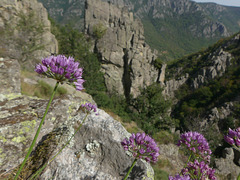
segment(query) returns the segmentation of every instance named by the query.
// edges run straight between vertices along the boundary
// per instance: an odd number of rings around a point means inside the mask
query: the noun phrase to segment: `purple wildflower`
[[[240,147],[240,128],[238,128],[234,130],[233,131],[230,127],[229,130],[229,131],[227,135],[225,137],[224,135],[224,140],[228,143],[233,146],[240,151],[239,149]]]
[[[189,162],[185,168],[183,169],[182,170],[182,174],[185,175],[190,175],[192,177],[196,177],[193,179],[203,179],[216,180],[216,176],[215,175],[214,176],[215,170],[209,167],[208,164],[207,164],[203,161],[199,162],[198,160],[195,160],[193,164],[193,162]]]
[[[78,67],[79,66],[79,62],[74,62],[74,58],[72,57],[68,57],[68,58],[63,55],[60,55],[56,56],[50,56],[46,58],[42,59],[42,64],[37,64],[34,70],[38,73],[54,79],[62,83],[65,81],[70,84],[77,88],[75,89],[79,91],[84,90],[83,85],[84,81],[82,78],[83,69]]]
[[[180,139],[177,145],[179,146],[183,144],[184,145],[185,145],[187,149],[191,151],[195,154],[201,157],[201,158],[209,163],[210,161],[210,156],[212,152],[209,147],[209,145],[207,141],[202,134],[201,134],[197,132],[187,132],[182,134],[181,133]]]
[[[176,177],[169,176],[169,180],[191,180],[189,176],[190,175],[185,175],[181,176],[177,174],[177,175],[174,176]]]
[[[97,112],[97,106],[93,104],[89,103],[83,103],[85,104],[81,104],[81,109],[83,109],[87,111],[88,112],[92,112],[90,111]]]
[[[138,159],[144,159],[148,162],[156,162],[159,155],[159,149],[157,146],[156,142],[150,136],[145,134],[146,133],[138,133],[134,134],[134,132],[128,140],[127,138],[122,141],[121,144],[123,146],[124,150],[127,150],[133,153],[133,156]]]
[[[232,139],[229,135],[225,135],[227,136],[224,136],[224,140],[231,145],[235,145],[235,142],[233,138]]]

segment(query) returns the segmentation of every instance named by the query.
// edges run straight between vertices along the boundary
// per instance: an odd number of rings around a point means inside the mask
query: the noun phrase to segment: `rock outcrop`
[[[232,57],[230,53],[226,51],[225,51],[221,48],[219,48],[219,49],[212,54],[212,53],[208,55],[207,59],[208,63],[207,64],[209,65],[200,68],[193,74],[190,76],[187,72],[186,74],[179,77],[179,78],[167,80],[164,84],[164,94],[170,96],[170,97],[174,97],[174,92],[180,88],[183,84],[187,83],[189,84],[191,88],[196,89],[200,87],[211,80],[213,80],[218,77],[221,77],[232,63],[231,64]],[[181,70],[177,73],[181,74],[182,68],[178,68]],[[200,55],[198,59],[202,58],[201,57]]]
[[[239,162],[238,163],[234,163],[232,162],[236,162],[236,158],[238,155],[237,161],[239,161],[239,156],[239,152],[232,148],[225,148],[223,151],[223,157],[221,158],[216,158],[214,161],[215,165],[216,173],[220,174],[224,176],[225,177],[220,179],[227,179],[236,180],[240,172]]]
[[[50,27],[50,22],[48,19],[48,15],[46,10],[41,3],[38,3],[37,0],[0,0],[0,34],[1,32],[0,41],[0,51],[1,57],[8,57],[19,60],[19,62],[27,67],[32,67],[43,57],[51,55],[51,53],[58,53],[58,47],[57,42],[54,35],[51,34]]]
[[[210,54],[207,59],[209,60],[207,61],[211,61],[211,63],[210,65],[205,67],[198,71],[198,73],[194,76],[196,77],[192,80],[192,84],[191,82],[193,88],[196,89],[205,83],[216,78],[217,77],[221,77],[225,72],[230,65],[231,65],[231,61],[232,57],[230,53],[225,51],[224,50],[220,48],[218,51],[214,52],[214,54]]]
[[[217,46],[216,48],[212,48],[212,51],[209,52],[207,49],[202,55],[201,53],[193,55],[195,58],[190,57],[189,59],[183,58],[183,61],[189,61],[185,66],[187,67],[178,67],[178,65],[173,66],[169,69],[166,70],[169,75],[169,71],[171,71],[172,78],[168,78],[163,84],[165,85],[164,89],[164,93],[169,96],[174,97],[174,91],[178,90],[179,87],[185,83],[186,83],[193,89],[197,89],[202,86],[215,79],[223,76],[230,66],[233,66],[234,59],[235,59],[233,54],[231,54],[231,46],[237,46],[240,40],[240,34],[237,34],[231,38],[227,41],[221,45]],[[199,63],[198,69],[192,65],[191,65],[191,60]],[[190,69],[188,73],[185,72],[186,68]],[[179,64],[182,63],[180,59]],[[172,72],[171,68],[174,69]]]
[[[129,97],[130,93],[135,98],[140,92],[140,88],[144,88],[157,80],[158,76],[158,72],[153,63],[156,57],[156,56],[151,50],[149,46],[145,43],[144,38],[143,26],[139,20],[135,20],[132,13],[123,8],[118,8],[110,3],[103,2],[99,0],[87,0],[85,12],[85,31],[90,35],[96,37],[95,50],[99,55],[102,65],[102,70],[104,73],[105,83],[109,91],[117,93]]]
[[[185,76],[183,76],[177,79],[173,79],[169,80],[164,83],[162,83],[164,88],[163,94],[173,98],[174,96],[175,91],[179,89],[177,88],[179,88],[184,84],[185,84],[189,77],[189,74],[186,73]]]
[[[121,141],[126,137],[130,136],[123,126],[102,110],[98,109],[97,114],[93,113],[88,116],[80,131],[75,136],[70,143],[54,161],[47,167],[39,179],[50,179],[48,178],[77,180],[80,179],[98,179],[103,180],[122,179],[125,175],[134,159],[131,154],[127,154],[121,146]],[[7,78],[6,81],[0,81],[1,90],[0,95],[0,179],[9,177],[10,174],[15,172],[17,167],[23,160],[46,108],[48,101],[33,97],[24,96],[19,93],[20,87],[11,88],[13,84],[19,87],[20,76],[16,76],[15,72],[20,72],[20,66],[16,60],[0,61],[2,65],[0,69],[4,72],[8,72],[8,76],[13,78]],[[37,145],[21,175],[23,179],[28,179],[36,169],[40,168],[46,163],[60,150],[83,120],[86,115],[80,108],[81,102],[88,100],[81,97],[76,97],[72,95],[66,95],[54,99],[49,110],[37,141]],[[141,179],[152,180],[154,175],[153,170],[149,164],[143,161],[138,161],[131,174],[129,179]],[[7,80],[9,85],[5,86]],[[6,90],[2,91],[3,87]]]

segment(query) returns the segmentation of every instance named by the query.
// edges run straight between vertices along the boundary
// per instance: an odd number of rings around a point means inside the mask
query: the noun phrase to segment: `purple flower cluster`
[[[94,111],[92,112],[97,112],[97,106],[93,104],[89,103],[83,103],[85,104],[81,104],[81,108],[87,110],[89,112]]]
[[[225,136],[224,137],[225,141],[231,145],[237,148],[240,148],[240,127],[235,130],[231,130],[233,129],[229,128],[229,131],[227,135]]]
[[[191,180],[189,176],[190,175],[185,175],[181,176],[177,174],[177,175],[174,176],[176,177],[169,176],[169,180]]]
[[[122,141],[121,143],[124,149],[129,151],[133,153],[133,156],[137,159],[144,159],[148,162],[157,162],[159,154],[159,147],[157,147],[157,145],[154,139],[153,139],[148,135],[147,135],[144,133],[138,133],[134,134],[134,132],[129,139],[129,141],[127,138]]]
[[[83,84],[84,80],[82,78],[83,69],[78,67],[79,66],[79,62],[74,62],[74,58],[72,57],[68,57],[68,58],[63,55],[60,55],[56,56],[52,56],[42,59],[42,64],[37,64],[35,70],[37,73],[45,75],[50,78],[52,78],[62,83],[65,81],[70,84],[75,86],[76,90],[80,91],[84,89]]]
[[[188,132],[181,134],[180,139],[177,145],[179,146],[183,144],[185,145],[188,150],[192,151],[195,155],[199,156],[204,160],[208,162],[210,162],[210,156],[212,152],[209,147],[209,145],[207,141],[202,134],[201,134],[197,132]]]
[[[216,176],[214,175],[215,171],[215,170],[209,167],[204,161],[198,162],[198,160],[195,160],[193,164],[193,162],[190,162],[188,163],[186,168],[182,169],[182,174],[184,175],[188,175],[193,178],[191,179],[195,179],[206,180],[204,179],[216,180]]]

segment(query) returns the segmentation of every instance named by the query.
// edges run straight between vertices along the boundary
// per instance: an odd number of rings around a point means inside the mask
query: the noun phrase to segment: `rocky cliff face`
[[[125,95],[128,98],[130,94],[136,97],[140,92],[140,88],[144,88],[152,83],[157,81],[158,75],[158,71],[153,65],[156,55],[151,50],[149,46],[145,43],[145,39],[143,35],[143,27],[140,21],[134,19],[133,14],[122,8],[118,8],[110,3],[103,2],[99,0],[88,0],[86,4],[85,17],[85,31],[90,35],[96,37],[95,46],[95,50],[99,55],[102,65],[102,70],[104,74],[105,81],[107,88],[110,92],[116,92],[121,95]],[[101,33],[101,37],[97,36]]]
[[[219,48],[219,50],[208,56],[208,60],[211,61],[211,65],[210,63],[209,66],[204,67],[197,72],[194,78],[191,83],[193,88],[196,89],[205,83],[216,78],[216,77],[220,77],[224,74],[227,69],[231,64],[232,57],[230,53],[223,50],[224,49]]]
[[[173,78],[168,78],[165,82],[165,88],[164,93],[172,97],[174,96],[174,91],[176,91],[179,87],[185,83],[188,83],[191,88],[196,89],[209,82],[210,81],[220,77],[224,75],[228,68],[228,67],[232,66],[232,62],[237,59],[229,51],[231,50],[231,46],[235,46],[235,45],[239,44],[240,38],[240,34],[238,33],[230,39],[225,43],[221,45],[216,47],[213,51],[207,52],[208,50],[201,54],[192,55],[188,60],[186,59],[182,61],[190,61],[182,67],[176,67],[181,65],[181,61],[177,62],[176,66],[171,66],[170,69],[174,69],[174,71],[171,71]],[[190,65],[193,60],[192,64],[195,64],[197,61],[198,66],[194,65]]]
[[[75,136],[71,142],[62,152],[45,170],[39,179],[47,179],[51,178],[62,179],[98,179],[103,180],[122,179],[126,173],[133,160],[130,154],[126,154],[120,143],[124,138],[130,136],[123,126],[102,110],[98,109],[98,116],[94,112],[88,116],[80,131]],[[0,86],[6,90],[0,93],[0,173],[0,179],[8,177],[22,161],[31,142],[42,117],[48,101],[36,98],[24,96],[14,89],[7,87],[0,80]],[[32,161],[27,163],[27,167],[23,170],[22,179],[28,179],[35,169],[40,168],[44,163],[48,162],[53,155],[57,153],[75,131],[86,115],[79,108],[82,100],[88,100],[81,97],[76,97],[72,95],[68,95],[54,99],[47,115],[39,136],[36,147],[30,158]],[[153,170],[149,164],[142,161],[138,161],[131,174],[131,179],[145,179],[150,180],[154,178]],[[9,84],[16,84],[15,81],[20,81],[20,76],[15,77],[15,72],[20,70],[17,60],[1,60],[1,67],[4,72],[9,71],[9,76],[16,78],[7,79]]]
[[[14,0],[2,0],[0,3],[0,34],[1,32],[0,41],[0,53],[2,57],[8,57],[18,59],[20,63],[26,65],[27,67],[31,66],[35,66],[36,62],[37,62],[43,57],[48,56],[52,53],[58,53],[58,48],[57,41],[50,31],[50,23],[48,19],[48,15],[46,9],[42,5],[35,0],[24,0],[20,1]]]

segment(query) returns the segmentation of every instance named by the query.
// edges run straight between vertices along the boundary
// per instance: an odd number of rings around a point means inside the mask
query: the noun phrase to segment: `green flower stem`
[[[185,165],[184,166],[185,169],[187,167],[187,163],[190,161],[192,154],[192,152],[189,156],[187,161]],[[180,174],[184,175],[182,173],[182,172]]]
[[[14,180],[18,180],[17,179],[21,172],[28,158],[29,157],[36,142],[42,126],[43,124],[48,111],[51,103],[53,99],[56,92],[57,88],[59,84],[59,82],[57,82],[55,86],[51,96],[47,105],[45,112],[41,121],[38,128],[34,138],[25,158],[20,167],[14,179]]]
[[[127,179],[134,166],[137,161],[137,159],[135,159],[130,168],[124,179],[125,180]]]
[[[54,154],[54,157],[47,163],[36,172],[30,179],[31,180],[34,178],[37,178],[40,174],[45,168],[45,167],[53,161],[63,150],[70,142],[75,135],[80,129],[84,123],[89,113],[88,111],[85,117],[84,116],[83,122],[82,122],[74,133],[67,142],[60,150],[55,156]]]
[[[190,156],[189,156],[187,161],[184,167],[185,169],[187,165],[187,163],[190,161],[192,154],[191,152]]]

